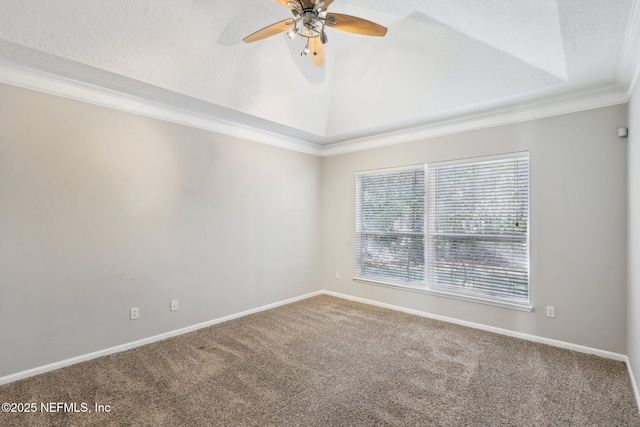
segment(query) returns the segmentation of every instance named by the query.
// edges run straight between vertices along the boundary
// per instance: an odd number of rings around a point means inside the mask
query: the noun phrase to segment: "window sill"
[[[360,283],[386,287],[437,296],[490,305],[519,311],[530,312],[534,310],[532,305],[521,304],[504,301],[487,299],[479,297],[453,293],[444,291],[430,289],[426,287],[420,287],[412,285],[389,282],[359,277],[353,277],[353,281]]]

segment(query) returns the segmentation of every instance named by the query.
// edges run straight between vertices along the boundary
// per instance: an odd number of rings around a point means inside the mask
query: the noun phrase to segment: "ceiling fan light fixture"
[[[320,40],[322,44],[326,44],[328,42],[328,38],[324,29],[324,27],[320,32]]]
[[[326,8],[332,4],[335,0],[275,0],[280,4],[287,7],[292,13],[293,17],[273,24],[251,34],[242,40],[246,43],[250,43],[285,32],[289,40],[297,36],[306,39],[306,44],[300,56],[309,56],[311,52],[311,42],[313,39],[313,62],[318,66],[324,65],[325,50],[324,45],[329,42],[325,29],[327,25],[338,30],[369,36],[385,36],[388,29],[380,25],[355,16],[333,13],[327,13]]]

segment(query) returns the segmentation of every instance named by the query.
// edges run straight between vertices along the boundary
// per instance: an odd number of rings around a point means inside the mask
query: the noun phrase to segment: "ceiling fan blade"
[[[260,30],[250,35],[243,39],[244,43],[249,43],[254,42],[278,34],[287,30],[293,27],[295,20],[293,19],[287,19],[271,25]]]
[[[322,8],[324,10],[326,10],[329,5],[333,3],[334,0],[325,0],[324,3],[324,4]]]
[[[312,46],[311,53],[312,59],[316,66],[321,66],[324,64],[325,52],[325,48],[324,44],[320,42],[320,37],[314,37],[311,42],[311,48]],[[320,27],[316,27],[316,31],[320,32]]]
[[[326,24],[333,28],[344,31],[363,35],[376,36],[385,36],[388,29],[380,25],[364,19],[348,15],[333,13],[328,13]],[[328,21],[334,18],[336,23],[331,23]]]

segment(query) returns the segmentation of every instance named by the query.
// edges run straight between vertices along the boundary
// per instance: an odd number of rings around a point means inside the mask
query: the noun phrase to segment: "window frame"
[[[403,167],[361,171],[356,172],[356,180],[358,175],[400,171],[408,169],[416,169],[423,166],[425,175],[424,238],[424,282],[420,284],[403,282],[355,275],[352,281],[361,283],[398,289],[460,300],[473,302],[527,312],[531,312],[534,308],[531,304],[532,298],[531,271],[531,242],[530,238],[531,232],[531,158],[529,150],[496,155],[472,157],[437,162],[433,162]],[[527,259],[528,289],[528,301],[518,302],[497,298],[491,298],[465,293],[453,292],[433,287],[430,282],[431,278],[429,274],[429,247],[430,231],[428,227],[430,198],[429,189],[429,167],[486,162],[507,159],[517,159],[527,157],[529,163],[528,184],[526,248]],[[358,248],[356,243],[354,253],[357,264]],[[357,187],[355,197],[359,197]],[[355,206],[353,212],[357,216]],[[358,232],[356,227],[356,240]]]
[[[423,282],[397,280],[389,279],[388,283],[404,286],[415,287],[420,287],[420,283],[426,283],[426,276],[427,272],[425,263],[426,243],[427,234],[426,225],[426,198],[427,194],[426,190],[427,186],[426,181],[427,173],[426,164],[412,165],[372,170],[356,172],[355,177],[356,181],[355,190],[356,201],[355,206],[356,217],[355,232],[356,274],[358,271],[358,258],[361,248],[358,244],[359,236],[364,235],[397,236],[414,234],[406,232],[393,232],[383,233],[367,231],[359,232],[358,225],[360,222],[358,216],[358,208],[360,195],[358,191],[358,177],[366,175],[384,175],[409,171],[422,171],[424,188],[423,198],[424,200],[422,230],[423,248],[422,255],[423,267],[422,271],[423,275]],[[387,280],[374,277],[358,276],[354,276],[360,280],[387,282]]]

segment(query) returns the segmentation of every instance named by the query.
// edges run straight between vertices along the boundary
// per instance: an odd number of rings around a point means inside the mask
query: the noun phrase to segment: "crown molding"
[[[464,132],[609,106],[628,102],[630,91],[621,85],[603,90],[575,94],[570,98],[552,100],[546,99],[536,103],[513,105],[487,110],[488,104],[475,106],[482,113],[468,114],[457,118],[399,131],[352,139],[326,145],[322,145],[231,123],[220,118],[207,116],[150,101],[145,99],[38,70],[17,65],[0,62],[0,82],[113,109],[192,127],[320,157],[326,157]],[[619,76],[635,81],[640,67],[631,58],[620,62]],[[626,58],[630,58],[633,42],[629,41]],[[623,70],[635,70],[627,75]],[[634,11],[640,9],[635,2]]]
[[[576,95],[569,99],[565,99],[554,102],[547,100],[524,106],[509,106],[487,112],[469,115],[456,119],[435,123],[406,130],[346,141],[325,146],[322,151],[322,156],[331,156],[427,139],[442,136],[538,119],[626,103],[629,97],[626,91],[620,90],[613,90],[604,93],[600,92],[587,94]]]
[[[0,82],[20,87],[92,104],[196,128],[308,154],[321,156],[321,146],[313,143],[292,138],[285,137],[227,122],[219,118],[211,117],[179,109],[147,100],[123,93],[45,72],[17,65],[0,62]]]

